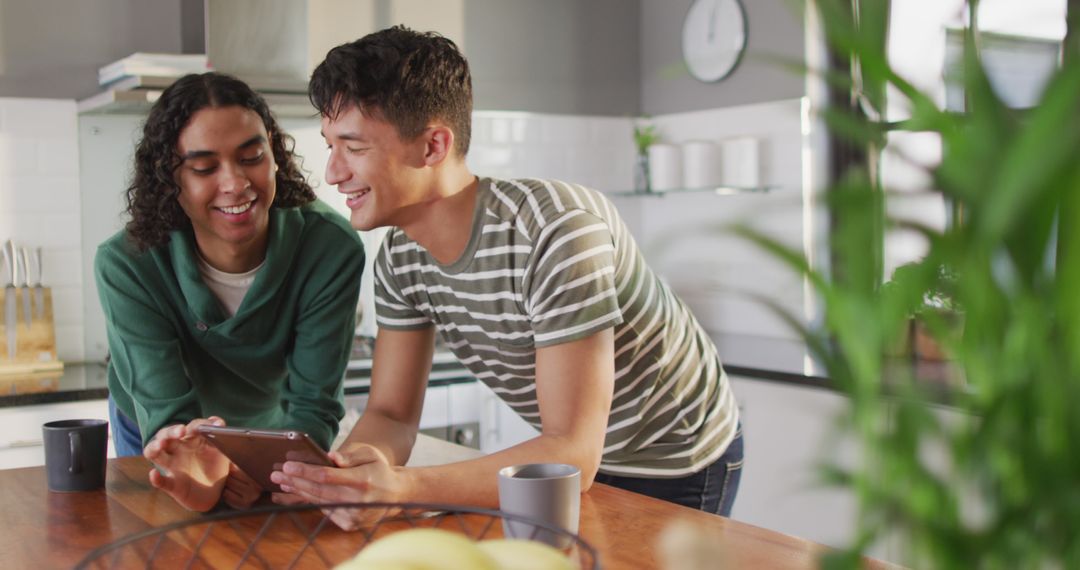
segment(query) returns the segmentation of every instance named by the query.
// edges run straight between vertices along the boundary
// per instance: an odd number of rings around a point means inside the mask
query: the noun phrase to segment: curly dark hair
[[[190,221],[177,201],[180,190],[175,174],[182,161],[177,146],[180,135],[195,113],[203,108],[237,106],[254,111],[262,120],[270,139],[273,157],[278,167],[276,174],[276,195],[271,207],[295,207],[314,201],[317,197],[300,169],[300,158],[294,155],[294,140],[280,129],[265,100],[239,79],[221,73],[210,72],[183,76],[165,89],[151,109],[144,125],[142,138],[136,147],[133,179],[127,190],[127,212],[131,218],[126,227],[129,238],[140,252],[168,243],[170,231],[190,226]]]
[[[348,105],[355,105],[366,115],[374,114],[395,126],[402,137],[408,140],[420,135],[433,119],[444,120],[455,133],[455,152],[462,158],[468,153],[471,132],[472,84],[468,63],[453,41],[433,32],[420,33],[403,26],[395,26],[368,35],[356,41],[338,46],[329,51],[324,61],[314,70],[309,85],[309,98],[324,117],[336,118]]]

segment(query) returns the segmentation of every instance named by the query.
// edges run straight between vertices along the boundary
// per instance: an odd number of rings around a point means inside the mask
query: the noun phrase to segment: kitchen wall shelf
[[[103,90],[89,97],[77,101],[78,114],[109,115],[145,114],[160,96],[163,90],[174,82],[178,77],[138,75],[125,77],[103,87]],[[283,78],[265,77],[241,77],[244,81],[263,96],[277,117],[302,118],[316,117],[318,112],[311,104],[307,95],[307,81]]]
[[[723,196],[728,195],[755,194],[764,194],[778,189],[778,186],[762,186],[750,187],[728,186],[709,186],[711,187],[693,188],[681,188],[662,190],[651,190],[647,191],[639,190],[627,190],[611,191],[605,192],[608,196],[619,197],[663,197],[669,194],[702,193],[712,193]]]

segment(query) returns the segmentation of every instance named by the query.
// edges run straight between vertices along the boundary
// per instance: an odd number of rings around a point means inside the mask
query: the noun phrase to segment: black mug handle
[[[71,465],[69,468],[69,472],[73,474],[78,474],[82,472],[82,449],[81,434],[77,431],[69,432],[69,438],[71,458]]]

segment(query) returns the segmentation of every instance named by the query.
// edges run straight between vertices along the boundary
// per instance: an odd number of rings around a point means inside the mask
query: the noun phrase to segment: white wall
[[[812,158],[806,152],[807,140],[812,134],[803,98],[694,112],[662,115],[653,118],[666,142],[678,144],[702,139],[719,143],[739,138],[757,140],[760,185],[772,188],[769,192],[719,196],[709,193],[670,194],[660,198],[626,197],[615,202],[620,207],[634,203],[645,209],[633,233],[652,267],[665,277],[706,329],[716,336],[737,334],[784,339],[798,339],[797,334],[747,293],[767,296],[807,323],[815,318],[813,301],[798,275],[730,231],[731,224],[746,223],[797,250],[811,252],[824,228],[824,217],[814,214],[815,187],[808,174]]]
[[[56,325],[58,357],[62,360],[81,360],[83,353],[83,302],[81,260],[79,158],[75,104],[69,100],[53,100],[0,98],[0,241],[14,240],[18,246],[43,247],[43,272],[46,286],[51,286]]]

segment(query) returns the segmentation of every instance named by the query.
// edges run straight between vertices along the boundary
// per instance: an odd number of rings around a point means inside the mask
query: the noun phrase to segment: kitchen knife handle
[[[38,246],[35,250],[34,257],[35,266],[37,273],[36,280],[34,284],[39,287],[43,285],[43,262],[42,247]]]
[[[14,257],[10,251],[13,247],[11,240],[8,240],[0,251],[3,255],[4,261],[4,266],[8,274],[9,280],[6,285],[14,286],[16,281],[16,263]]]
[[[18,249],[23,266],[22,279],[22,287],[29,287],[30,283],[29,279],[30,275],[30,261],[29,248],[23,247]]]
[[[18,284],[18,256],[15,247],[15,242],[8,240],[8,243],[3,244],[3,252],[4,262],[11,272],[11,280],[10,285],[17,286]]]

